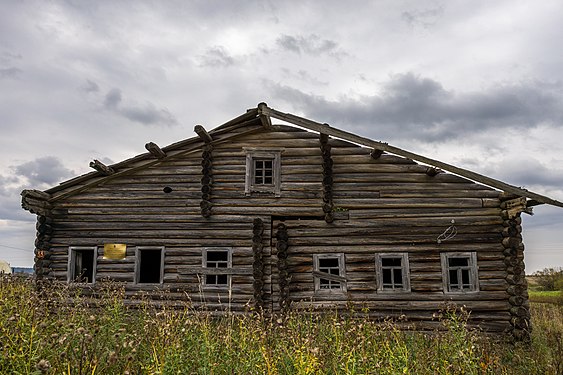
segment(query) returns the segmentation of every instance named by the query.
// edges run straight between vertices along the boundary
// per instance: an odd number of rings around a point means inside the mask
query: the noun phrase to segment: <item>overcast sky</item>
[[[19,192],[26,187],[43,190],[89,170],[88,163],[95,158],[111,164],[144,152],[144,144],[151,140],[162,146],[193,136],[193,126],[200,123],[210,129],[265,101],[274,109],[291,112],[524,187],[563,201],[563,56],[561,52],[563,4],[560,0],[434,1],[128,1],[0,1],[0,8],[0,257],[15,266],[32,266],[35,216],[21,209]],[[563,208],[539,206],[534,216],[524,218],[527,273],[549,266],[563,266]]]

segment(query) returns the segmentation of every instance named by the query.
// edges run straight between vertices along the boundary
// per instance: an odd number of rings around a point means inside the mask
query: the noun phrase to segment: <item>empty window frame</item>
[[[477,257],[475,252],[456,253],[452,252],[450,253],[441,253],[441,262],[444,287],[444,291],[450,293],[461,293],[478,291]]]
[[[94,283],[95,281],[97,260],[97,247],[69,247],[68,272],[68,282]]]
[[[281,150],[275,150],[245,149],[246,155],[245,195],[250,195],[254,192],[261,193],[272,193],[278,197],[281,195]]]
[[[314,277],[314,287],[316,292],[346,292],[345,261],[344,254],[340,253],[341,254],[314,254],[313,257],[314,269],[313,273]]]
[[[410,291],[410,286],[408,254],[406,253],[377,253],[375,256],[376,276],[377,282],[377,290],[381,292],[391,291],[394,292],[406,292]]]
[[[224,287],[231,285],[231,277],[230,272],[232,268],[232,248],[207,248],[203,250],[202,265],[206,269],[203,277],[203,284],[207,286]]]
[[[164,263],[165,251],[164,247],[136,247],[136,259],[135,282],[139,284],[159,284],[163,283],[164,275]]]

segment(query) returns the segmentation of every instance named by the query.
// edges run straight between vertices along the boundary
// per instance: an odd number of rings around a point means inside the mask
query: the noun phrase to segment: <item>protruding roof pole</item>
[[[107,166],[98,160],[94,160],[93,162],[90,162],[89,166],[107,176],[115,173],[114,169],[108,166]]]
[[[205,129],[202,125],[196,125],[194,128],[194,130],[201,139],[207,144],[207,143],[211,143],[213,140],[211,136]]]
[[[162,159],[166,157],[166,154],[158,145],[153,142],[148,142],[150,143],[145,144],[145,148],[155,157],[159,159]]]

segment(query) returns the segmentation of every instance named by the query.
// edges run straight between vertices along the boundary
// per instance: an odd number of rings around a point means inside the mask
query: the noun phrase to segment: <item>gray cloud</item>
[[[122,97],[121,90],[120,90],[116,88],[112,88],[106,95],[104,101],[104,107],[107,109],[115,110],[121,102],[122,101]]]
[[[0,68],[0,79],[11,78],[17,78],[22,72],[22,70],[18,68],[14,67],[9,67],[11,68]]]
[[[377,137],[396,138],[415,138],[425,141],[432,142],[461,138],[471,133],[500,128],[528,128],[543,124],[559,127],[563,125],[563,84],[557,83],[548,85],[540,82],[533,82],[499,85],[480,92],[456,92],[447,90],[437,81],[408,73],[393,76],[382,85],[381,94],[354,99],[344,97],[337,101],[330,101],[323,97],[304,93],[296,89],[270,82],[271,89],[275,96],[296,106],[309,117],[332,123],[336,126],[349,126],[362,127],[371,133],[377,132]]]
[[[58,158],[51,156],[46,156],[15,166],[11,166],[16,175],[24,177],[28,179],[30,185],[35,186],[40,186],[49,185],[49,187],[65,179],[72,177],[75,173],[71,170],[65,167]]]
[[[413,28],[421,27],[426,29],[436,24],[438,20],[442,17],[444,11],[443,7],[439,6],[439,7],[421,10],[416,9],[412,10],[405,11],[401,13],[401,19]]]
[[[517,159],[506,160],[499,165],[496,173],[499,178],[509,179],[512,183],[522,187],[541,186],[545,188],[556,190],[563,188],[563,169],[555,169],[552,167],[548,167],[533,158]]]
[[[337,57],[344,55],[344,52],[340,51],[337,42],[327,39],[321,39],[317,34],[311,34],[307,36],[293,36],[285,34],[276,39],[276,44],[283,49],[292,52],[300,54],[308,54],[316,56],[326,54]]]
[[[223,67],[227,67],[231,66],[235,64],[235,59],[228,52],[224,47],[220,46],[215,46],[208,49],[203,55],[199,56],[199,66]]]
[[[86,81],[82,87],[80,88],[87,93],[96,93],[100,91],[100,89],[97,83],[93,81],[89,80],[86,80]]]
[[[144,125],[155,125],[159,124],[168,125],[176,125],[177,121],[167,108],[158,109],[154,104],[147,102],[144,106],[126,105],[122,105],[122,94],[120,89],[113,88],[105,95],[103,104],[105,109],[118,114],[133,122],[140,123]]]

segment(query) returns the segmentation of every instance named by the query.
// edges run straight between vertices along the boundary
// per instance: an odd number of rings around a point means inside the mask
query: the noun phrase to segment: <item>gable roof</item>
[[[271,117],[308,130],[329,135],[358,145],[393,154],[420,162],[466,178],[475,182],[510,193],[516,196],[529,198],[527,205],[549,204],[554,206],[563,207],[563,203],[543,195],[464,169],[405,150],[386,143],[367,138],[336,128],[288,113],[284,113],[269,107],[262,102],[258,106],[208,132],[211,139],[210,144],[219,144],[249,134],[261,131],[271,126]],[[168,160],[199,152],[204,142],[202,135],[177,142],[162,148],[165,156],[157,159],[152,153],[145,153],[109,166],[113,174],[106,175],[99,171],[91,172],[64,182],[43,192],[35,190],[22,190],[22,207],[36,213],[49,208],[50,204],[115,178],[133,173]]]

